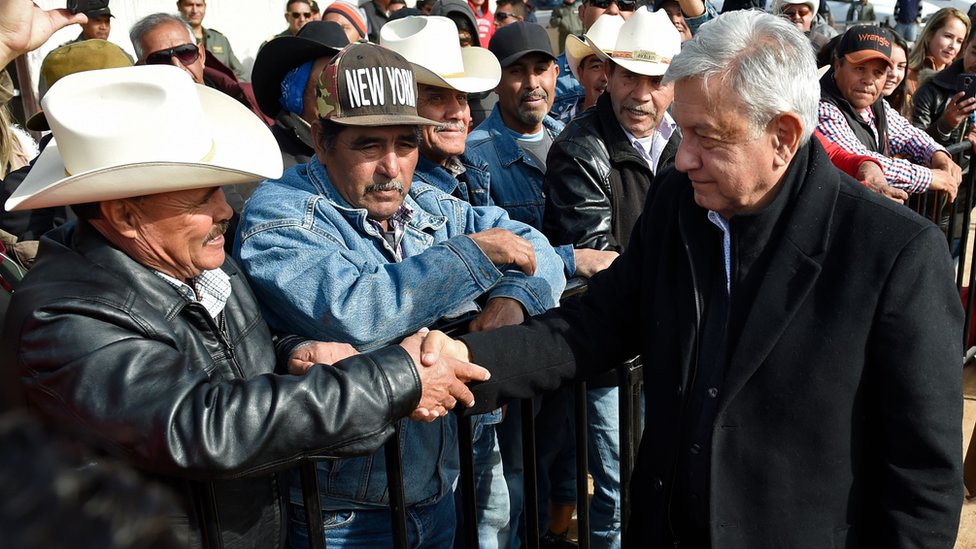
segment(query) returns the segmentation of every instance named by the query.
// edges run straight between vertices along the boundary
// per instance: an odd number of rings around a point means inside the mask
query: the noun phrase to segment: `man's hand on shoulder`
[[[530,276],[534,274],[536,267],[536,259],[534,249],[529,241],[514,234],[507,230],[496,227],[485,231],[468,235],[494,264],[498,266],[512,264]]]
[[[417,408],[410,416],[412,420],[430,422],[443,416],[459,402],[468,407],[474,406],[474,396],[464,383],[471,381],[486,381],[490,376],[488,370],[470,363],[467,348],[462,342],[454,340],[442,332],[423,330],[403,340],[400,344],[410,355],[417,369],[422,384],[422,393],[421,400]]]
[[[291,375],[303,375],[315,364],[331,365],[345,358],[358,354],[358,351],[349,344],[336,342],[316,342],[299,345],[291,354],[288,361],[288,370]]]
[[[526,316],[525,310],[521,303],[511,298],[503,297],[499,297],[490,299],[485,307],[473,321],[469,325],[469,331],[474,332],[491,330],[503,326],[520,324],[525,320]]]
[[[857,178],[866,186],[872,190],[899,203],[904,203],[908,197],[908,193],[901,189],[891,186],[886,179],[882,170],[879,165],[871,161],[865,161],[860,164],[857,174]]]

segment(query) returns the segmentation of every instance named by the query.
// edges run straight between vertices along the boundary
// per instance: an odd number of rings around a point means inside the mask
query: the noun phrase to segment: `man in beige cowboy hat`
[[[176,533],[190,546],[267,548],[281,546],[285,524],[276,473],[311,455],[349,455],[379,448],[398,418],[434,419],[457,401],[471,403],[463,381],[485,378],[486,371],[443,363],[419,368],[419,334],[396,346],[322,365],[355,352],[347,346],[282,336],[275,347],[245,278],[223,252],[224,235],[231,213],[220,186],[280,175],[281,158],[268,128],[231,97],[192,82],[181,70],[168,65],[87,71],[66,76],[53,85],[41,103],[54,136],[27,178],[5,205],[12,210],[71,204],[79,219],[42,237],[37,262],[15,293],[3,329],[1,367],[19,374],[19,398],[34,413],[121,458],[172,488],[181,499],[185,516],[174,517]],[[340,399],[341,391],[356,391],[357,399]],[[304,377],[278,375],[274,372],[303,372]]]

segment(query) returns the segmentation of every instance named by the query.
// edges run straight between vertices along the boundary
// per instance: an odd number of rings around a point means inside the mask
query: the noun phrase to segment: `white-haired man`
[[[789,21],[756,11],[733,11],[710,21],[672,60],[664,79],[676,87],[672,113],[683,133],[674,168],[660,173],[626,250],[608,269],[592,278],[587,294],[520,326],[463,336],[464,345],[435,335],[424,350],[466,356],[492,370],[492,380],[475,388],[478,408],[493,406],[498,396],[523,397],[639,353],[645,360],[646,413],[644,434],[632,482],[632,508],[624,543],[634,547],[813,548],[832,547],[953,547],[962,501],[960,343],[962,313],[945,238],[935,226],[834,170],[821,146],[810,138],[816,124],[818,92],[815,62],[806,38]],[[534,379],[520,366],[528,362],[539,368]]]

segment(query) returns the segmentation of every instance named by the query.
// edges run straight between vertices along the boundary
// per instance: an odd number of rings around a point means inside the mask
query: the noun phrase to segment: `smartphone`
[[[976,97],[976,74],[968,73],[962,73],[957,76],[956,81],[956,91],[958,92],[962,91],[966,93],[961,100]]]
[[[109,6],[109,0],[67,0],[67,9],[73,13],[84,13],[106,8]]]

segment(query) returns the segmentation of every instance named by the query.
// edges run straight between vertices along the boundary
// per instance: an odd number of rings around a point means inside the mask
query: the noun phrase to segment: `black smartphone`
[[[966,93],[961,100],[976,97],[976,74],[968,73],[963,73],[956,76],[956,91],[958,92],[962,91]]]
[[[84,13],[102,9],[108,7],[109,0],[67,0],[67,9],[73,13]]]

